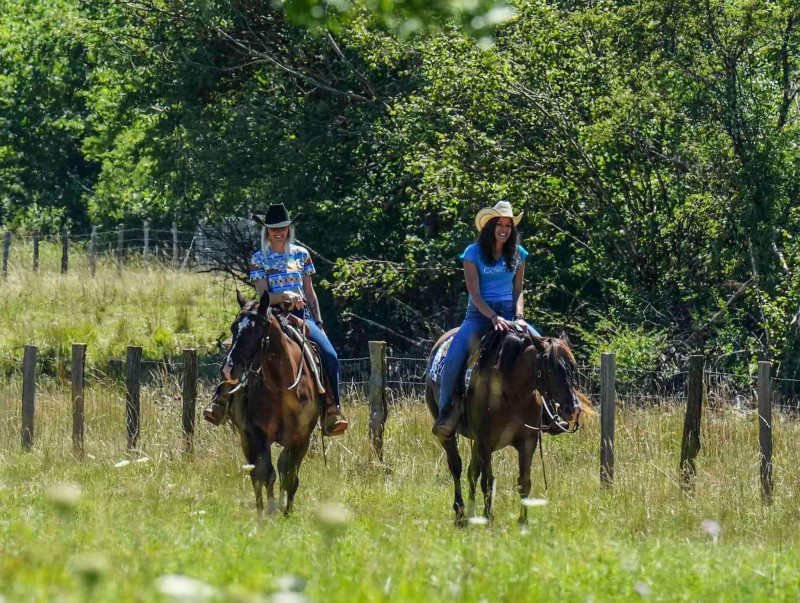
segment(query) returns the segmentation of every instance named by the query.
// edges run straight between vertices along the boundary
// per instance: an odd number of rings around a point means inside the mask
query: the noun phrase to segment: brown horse
[[[494,483],[491,461],[492,452],[508,446],[516,447],[519,457],[518,492],[524,504],[531,491],[530,474],[533,455],[542,433],[543,396],[557,403],[560,416],[568,421],[577,421],[583,405],[589,411],[589,401],[575,390],[573,383],[575,360],[567,344],[560,339],[536,337],[527,333],[509,332],[492,332],[481,340],[480,355],[467,388],[457,388],[453,395],[455,404],[461,404],[464,410],[458,432],[472,441],[472,455],[468,471],[469,493],[467,516],[474,514],[476,485],[479,477],[484,498],[484,516],[491,520]],[[462,462],[458,452],[456,434],[440,441],[446,453],[455,488],[454,507],[456,524],[463,525],[466,519],[461,489]],[[451,330],[436,342],[429,358],[424,397],[435,420],[438,416],[438,385],[430,378],[431,365],[440,347],[456,330]],[[521,503],[519,523],[527,522],[527,507]]]
[[[275,443],[284,447],[278,459],[278,472],[286,498],[283,511],[289,514],[299,483],[299,468],[309,448],[311,436],[320,415],[321,399],[315,380],[304,359],[300,345],[286,335],[279,320],[269,306],[268,292],[263,295],[259,302],[247,302],[237,291],[237,297],[241,310],[231,327],[233,337],[231,347],[223,361],[221,371],[228,384],[235,386],[247,381],[247,403],[238,420],[235,411],[230,417],[239,430],[243,451],[248,463],[254,466],[251,475],[259,516],[263,513],[262,488],[267,487],[268,513],[273,513],[277,510],[274,494],[275,473],[271,458],[271,446]],[[230,388],[220,386],[215,400],[218,404],[228,401],[232,392]]]

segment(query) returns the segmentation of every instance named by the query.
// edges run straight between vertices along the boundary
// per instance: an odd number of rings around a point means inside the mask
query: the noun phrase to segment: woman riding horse
[[[539,332],[524,320],[524,300],[522,294],[525,262],[528,252],[520,245],[517,227],[523,216],[522,212],[516,216],[509,201],[501,201],[492,207],[483,208],[476,215],[475,224],[479,233],[476,243],[469,245],[461,255],[469,298],[465,319],[453,338],[446,355],[441,373],[438,401],[439,413],[432,432],[443,439],[451,437],[459,425],[462,408],[452,400],[455,386],[469,352],[483,333],[490,330],[510,331],[515,325],[533,335],[539,336]]]
[[[270,306],[283,304],[296,316],[304,320],[308,328],[308,338],[318,346],[322,364],[332,390],[332,399],[328,398],[323,426],[324,434],[330,436],[340,435],[349,427],[341,412],[339,388],[339,366],[337,354],[325,332],[318,301],[312,282],[312,275],[316,272],[308,250],[294,243],[295,229],[294,225],[300,214],[292,218],[283,204],[271,204],[263,219],[254,215],[253,219],[262,225],[261,240],[261,249],[254,253],[251,259],[250,277],[259,296],[268,290]],[[223,375],[228,378],[224,371],[229,368],[223,366]]]

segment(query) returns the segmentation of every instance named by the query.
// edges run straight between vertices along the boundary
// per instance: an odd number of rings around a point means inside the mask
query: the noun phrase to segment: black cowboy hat
[[[282,203],[280,204],[271,204],[268,208],[263,220],[255,214],[251,215],[254,220],[263,226],[269,228],[281,228],[290,225],[299,219],[302,214],[298,214],[291,219],[288,211]]]

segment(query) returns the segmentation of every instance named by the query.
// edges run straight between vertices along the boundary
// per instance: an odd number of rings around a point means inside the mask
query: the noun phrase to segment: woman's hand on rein
[[[511,329],[512,323],[496,314],[492,317],[492,322],[494,330],[504,331],[508,331]]]
[[[302,309],[304,306],[304,302],[302,296],[294,292],[290,291],[284,291],[282,294],[282,303],[285,304],[290,311],[293,309]]]

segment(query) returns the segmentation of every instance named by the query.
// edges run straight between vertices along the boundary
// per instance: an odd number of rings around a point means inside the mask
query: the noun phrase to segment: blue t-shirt
[[[486,301],[492,302],[513,301],[513,283],[514,275],[518,266],[525,261],[528,253],[523,247],[518,246],[520,261],[510,272],[506,267],[505,257],[489,264],[484,262],[480,252],[480,247],[476,242],[467,247],[459,257],[463,260],[467,260],[476,265],[478,271],[481,297]]]

